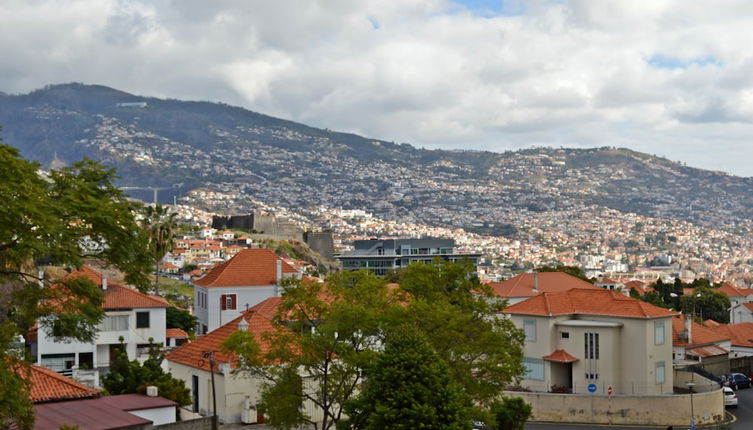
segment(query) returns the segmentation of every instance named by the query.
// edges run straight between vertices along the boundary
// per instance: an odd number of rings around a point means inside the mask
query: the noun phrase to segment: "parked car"
[[[734,392],[731,387],[723,387],[724,403],[725,407],[737,408],[738,402],[737,396]]]
[[[739,373],[732,373],[724,376],[724,385],[731,388],[735,390],[742,388],[750,388],[752,383],[750,378],[743,374]]]

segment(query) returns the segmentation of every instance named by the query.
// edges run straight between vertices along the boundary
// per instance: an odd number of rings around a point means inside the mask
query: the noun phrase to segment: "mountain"
[[[363,209],[383,218],[446,227],[462,227],[479,233],[511,236],[529,228],[524,222],[542,213],[560,213],[564,218],[580,212],[595,214],[604,209],[728,229],[749,230],[753,216],[753,179],[693,168],[666,159],[621,148],[605,147],[593,149],[538,148],[504,152],[430,150],[316,128],[219,103],[179,101],[139,96],[99,85],[68,84],[48,86],[25,95],[0,94],[0,134],[5,142],[19,148],[26,157],[39,161],[45,167],[71,162],[86,156],[117,168],[122,186],[168,188],[183,195],[197,187],[212,190],[215,197],[204,202],[210,209],[236,213],[263,204],[304,212],[318,206]],[[168,193],[161,193],[164,199],[173,199]]]

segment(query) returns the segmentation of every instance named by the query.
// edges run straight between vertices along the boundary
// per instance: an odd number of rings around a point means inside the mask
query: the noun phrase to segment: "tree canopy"
[[[238,354],[240,372],[249,372],[264,380],[264,401],[270,405],[286,402],[286,418],[295,417],[282,423],[273,408],[266,407],[271,422],[281,423],[277,428],[288,428],[301,423],[313,424],[317,428],[330,429],[344,418],[343,406],[360,391],[369,368],[382,355],[389,333],[398,334],[410,329],[419,334],[433,354],[447,367],[450,378],[472,401],[481,402],[497,396],[509,384],[517,381],[522,373],[522,333],[508,319],[498,318],[497,312],[503,304],[496,301],[473,274],[471,265],[437,261],[433,264],[414,263],[400,272],[400,285],[391,284],[367,271],[335,273],[325,283],[295,281],[285,288],[280,312],[275,321],[280,329],[262,339],[270,346],[265,353],[250,333],[237,331],[227,340],[225,348]],[[302,409],[303,401],[316,405],[324,419],[315,424]],[[295,374],[305,383],[296,383]]]
[[[437,355],[420,333],[410,327],[405,327],[387,337],[386,347],[373,364],[366,368],[368,377],[357,397],[347,402],[345,407],[348,417],[338,428],[367,430],[428,428],[435,429],[458,430],[466,429],[471,421],[470,410],[472,403],[459,384],[452,379],[448,364]]]
[[[6,361],[11,343],[25,336],[36,322],[53,337],[90,342],[103,313],[101,306],[102,293],[93,283],[82,278],[64,282],[41,271],[41,266],[50,265],[78,268],[88,259],[95,259],[123,271],[127,282],[143,289],[148,286],[148,272],[152,261],[146,250],[147,237],[134,218],[139,206],[131,201],[113,184],[115,173],[88,158],[63,169],[42,173],[38,164],[23,159],[16,148],[0,143],[0,226],[0,362]],[[0,411],[18,417],[28,412],[28,405],[10,402],[8,395],[0,398]],[[0,391],[7,392],[15,385],[19,374],[10,372],[8,367],[0,366]],[[30,423],[16,420],[14,424],[21,429],[29,428]],[[10,424],[8,415],[0,416],[0,424]]]
[[[129,361],[125,349],[125,345],[121,344],[120,348],[116,348],[115,353],[116,358],[111,365],[110,372],[102,378],[103,386],[109,395],[137,393],[146,394],[146,386],[157,386],[159,395],[174,401],[180,405],[186,405],[191,403],[190,389],[186,388],[183,380],[173,378],[171,374],[166,372],[162,369],[161,364],[164,358],[156,346],[149,349],[149,357],[142,365],[136,360]]]

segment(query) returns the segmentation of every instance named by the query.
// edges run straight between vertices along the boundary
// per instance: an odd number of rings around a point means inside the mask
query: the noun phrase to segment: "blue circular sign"
[[[589,384],[587,388],[589,392],[594,393],[592,392],[596,392],[597,388],[597,385],[592,383],[590,384]]]

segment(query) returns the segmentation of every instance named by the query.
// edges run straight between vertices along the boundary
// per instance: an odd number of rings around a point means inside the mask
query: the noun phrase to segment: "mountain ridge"
[[[753,215],[753,179],[690,167],[673,161],[624,148],[605,147],[584,149],[543,147],[501,152],[463,150],[421,149],[408,145],[317,128],[220,103],[176,100],[134,95],[101,85],[56,84],[21,95],[0,94],[0,133],[6,143],[20,148],[25,156],[47,165],[57,156],[66,163],[88,156],[118,169],[123,185],[169,188],[179,184],[182,193],[204,186],[239,196],[234,208],[217,205],[214,210],[246,210],[250,199],[299,211],[319,205],[369,210],[385,218],[462,228],[495,235],[527,214],[595,206],[648,216],[680,220],[706,226],[749,229]],[[146,103],[145,108],[122,103]]]

